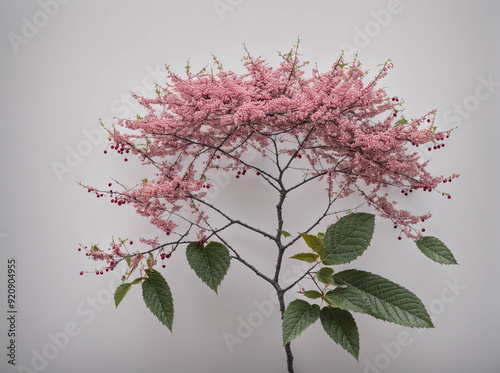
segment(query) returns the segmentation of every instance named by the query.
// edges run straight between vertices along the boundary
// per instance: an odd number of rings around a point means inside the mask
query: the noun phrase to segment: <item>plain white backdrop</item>
[[[383,83],[390,93],[406,99],[407,116],[417,116],[437,108],[439,129],[450,129],[459,125],[443,151],[423,155],[431,160],[430,169],[437,174],[461,173],[462,177],[445,187],[454,196],[450,201],[434,194],[407,203],[415,211],[434,213],[426,232],[443,240],[454,253],[460,266],[441,266],[425,258],[410,240],[398,241],[389,223],[378,220],[372,246],[358,261],[348,265],[378,273],[403,285],[419,295],[435,320],[436,329],[421,332],[355,314],[362,340],[359,364],[325,335],[318,322],[292,343],[296,372],[345,373],[474,371],[480,373],[499,372],[498,336],[500,303],[497,293],[499,253],[494,234],[498,226],[498,159],[500,76],[498,43],[500,6],[494,1],[263,1],[259,0],[157,1],[23,1],[5,0],[0,3],[0,161],[0,272],[2,372],[135,372],[139,371],[186,372],[285,372],[285,354],[281,346],[279,311],[273,302],[272,288],[235,261],[216,296],[189,268],[182,250],[176,252],[163,272],[173,290],[175,306],[174,334],[161,325],[144,305],[139,289],[133,289],[116,311],[110,296],[119,282],[114,276],[80,276],[78,272],[95,268],[77,249],[78,244],[108,243],[112,237],[154,237],[160,233],[126,207],[119,209],[91,196],[75,182],[104,185],[113,177],[133,184],[144,177],[139,163],[103,154],[107,141],[96,135],[100,119],[110,125],[115,117],[133,116],[139,110],[129,99],[130,92],[152,94],[154,81],[162,83],[164,64],[181,73],[188,59],[194,70],[212,64],[212,52],[222,61],[226,69],[242,72],[243,41],[254,55],[261,55],[275,65],[279,60],[276,50],[286,51],[301,37],[301,54],[325,71],[344,49],[350,58],[356,48],[365,67],[374,68],[390,58],[396,66]],[[228,208],[265,227],[272,219],[264,208],[276,202],[255,181],[242,185],[232,180],[218,195],[225,198]],[[7,259],[14,257],[17,263],[17,308],[16,368],[7,363]],[[313,198],[314,192],[298,195],[288,208],[290,232],[300,231],[304,220],[321,208],[321,199]],[[241,232],[234,233],[241,236],[241,253],[270,274],[274,255],[265,244]],[[223,338],[231,333],[242,341],[230,347]],[[293,262],[284,267],[293,278]],[[243,331],[244,322],[256,325]]]

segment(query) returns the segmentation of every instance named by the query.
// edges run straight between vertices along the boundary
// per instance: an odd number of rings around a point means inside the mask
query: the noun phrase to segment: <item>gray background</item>
[[[443,151],[422,155],[431,160],[430,169],[436,174],[457,172],[463,176],[445,188],[454,196],[450,201],[434,194],[407,203],[414,211],[434,213],[426,232],[442,239],[455,254],[461,266],[439,266],[421,255],[410,240],[398,241],[390,224],[379,220],[372,246],[353,266],[378,273],[408,287],[421,298],[435,318],[436,329],[421,332],[356,315],[361,337],[361,351],[359,363],[328,339],[318,322],[293,343],[296,372],[439,372],[446,371],[491,373],[500,371],[498,348],[498,249],[492,233],[498,226],[498,177],[497,155],[499,92],[498,3],[493,1],[271,1],[68,1],[2,1],[0,5],[0,143],[0,252],[2,313],[6,308],[6,260],[17,257],[18,315],[17,364],[26,371],[71,372],[134,372],[143,370],[173,372],[285,372],[285,355],[281,347],[279,311],[261,312],[258,305],[270,305],[272,288],[235,262],[216,296],[192,273],[181,250],[174,255],[163,272],[173,290],[176,310],[173,335],[143,305],[139,289],[133,289],[116,311],[109,296],[119,282],[112,276],[79,276],[79,271],[95,268],[77,249],[78,242],[107,244],[111,237],[154,237],[159,233],[130,209],[119,209],[89,196],[75,181],[82,181],[97,186],[106,184],[111,176],[132,184],[145,177],[139,164],[132,159],[126,166],[119,156],[103,156],[107,140],[89,143],[83,132],[97,129],[99,117],[109,124],[114,116],[134,115],[138,108],[126,101],[130,90],[141,93],[168,63],[175,72],[182,72],[188,58],[194,70],[212,63],[210,52],[216,54],[228,69],[241,73],[242,41],[252,53],[277,64],[276,50],[286,51],[301,37],[301,53],[325,72],[343,49],[357,48],[364,67],[375,68],[390,57],[396,67],[383,83],[391,94],[406,98],[407,116],[416,116],[438,108],[438,127],[446,130],[461,124]],[[263,226],[272,221],[258,204],[274,204],[272,195],[251,193],[256,183],[237,184],[232,180],[217,196],[228,198],[228,208]],[[238,231],[242,254],[270,274],[274,251]],[[288,206],[290,232],[301,231],[301,219],[312,215],[322,203],[308,194],[296,195],[296,204]],[[238,337],[238,324],[253,318],[257,325],[231,351],[223,340],[224,332]],[[1,317],[0,337],[2,349],[7,345],[6,312]],[[2,351],[1,372],[19,371],[9,366]],[[58,177],[53,167],[58,164],[69,167]],[[406,347],[395,346],[403,335],[411,341]],[[73,336],[65,338],[62,333],[74,326]],[[293,264],[287,262],[285,270],[293,271]],[[482,81],[493,81],[488,90]],[[57,335],[59,347],[50,338]]]

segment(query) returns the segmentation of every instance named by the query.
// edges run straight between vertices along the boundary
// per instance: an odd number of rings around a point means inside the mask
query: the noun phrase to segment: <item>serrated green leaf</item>
[[[320,232],[316,235],[323,240],[325,236],[325,234],[321,232]]]
[[[325,251],[325,257],[321,259],[326,259],[328,263],[335,264],[335,265],[348,263],[360,256],[367,249],[370,244],[374,229],[374,221],[375,217],[373,214],[361,213],[353,213],[339,219],[337,222],[329,227],[326,232],[324,241]]]
[[[333,273],[333,269],[329,267],[322,267],[316,274],[316,276],[317,280],[325,284],[327,284],[336,285],[336,284],[332,275]]]
[[[170,289],[165,279],[160,273],[153,269],[144,269],[147,277],[142,284],[143,298],[146,305],[162,324],[168,327],[170,331],[172,331],[174,308],[172,296]]]
[[[120,303],[123,299],[130,289],[132,285],[131,283],[121,283],[123,284],[119,285],[115,292],[114,296],[115,304],[115,308],[117,308]]]
[[[302,334],[304,330],[315,322],[319,318],[320,308],[317,304],[310,305],[307,301],[296,299],[288,305],[283,316],[282,324],[283,344],[284,345]]]
[[[277,228],[277,231],[281,233],[285,238],[289,237],[292,235],[288,232],[283,230],[278,230]]]
[[[430,317],[420,299],[414,294],[405,288],[381,276],[360,270],[351,269],[337,273],[333,276],[336,282],[347,285],[344,289],[340,287],[326,293],[326,298],[328,303],[344,309],[368,314],[376,318],[405,326],[426,328],[433,327]]]
[[[306,290],[308,291],[304,291],[303,295],[311,299],[317,299],[322,297],[322,293],[318,292],[320,291],[312,290]]]
[[[415,243],[422,253],[434,261],[441,264],[458,264],[452,253],[445,244],[436,237],[428,236],[424,236],[416,240]]]
[[[142,280],[145,278],[139,277],[137,278],[131,282],[131,285],[134,285],[139,283],[143,281]]]
[[[407,124],[409,122],[404,118],[403,118],[399,120],[395,123],[395,127],[396,126],[403,124]]]
[[[300,233],[300,234],[308,246],[316,253],[321,257],[323,257],[325,253],[325,251],[323,241],[320,237],[314,235],[310,235],[305,233]]]
[[[131,260],[130,256],[125,256],[124,258],[130,268]]]
[[[299,253],[289,258],[304,261],[310,263],[312,263],[316,261],[319,257],[318,254],[312,253]]]
[[[354,319],[350,312],[334,307],[325,307],[321,310],[320,317],[321,323],[326,333],[338,344],[353,356],[357,360],[359,361],[359,351],[360,349],[358,328]]]
[[[230,266],[230,256],[229,251],[223,244],[216,242],[211,242],[207,245],[199,245],[195,243],[190,243],[187,248],[186,253],[188,263],[200,279],[204,282],[213,290],[217,293],[217,289],[228,270]]]

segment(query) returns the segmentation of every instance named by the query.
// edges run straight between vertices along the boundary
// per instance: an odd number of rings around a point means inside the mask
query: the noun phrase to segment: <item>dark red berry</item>
[[[104,154],[107,154],[107,150],[104,150]]]
[[[133,243],[133,241],[130,241],[130,245],[134,244]]]
[[[162,268],[165,268],[167,266],[164,264],[163,263]]]
[[[126,158],[123,160],[126,162],[129,160]]]
[[[398,240],[401,240],[403,238],[400,236],[399,235]]]
[[[169,253],[165,255],[165,259],[166,257],[167,259],[171,257],[171,254]]]
[[[84,272],[82,271],[81,270],[80,275],[83,275]]]
[[[425,232],[426,231],[425,228],[422,228],[422,232]]]

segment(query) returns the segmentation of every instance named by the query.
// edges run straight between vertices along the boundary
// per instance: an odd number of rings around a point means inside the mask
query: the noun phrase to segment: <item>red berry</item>
[[[165,259],[166,257],[167,259],[171,257],[171,254],[169,253],[165,255]]]
[[[108,186],[111,187],[112,185],[112,183],[108,183]]]
[[[426,231],[425,228],[422,228],[422,232],[425,232]]]
[[[433,149],[430,147],[429,146],[428,151],[431,151]]]
[[[100,271],[101,276],[103,273],[103,271]]]
[[[430,121],[430,119],[427,119],[428,124]]]
[[[446,198],[451,199],[451,195],[447,195],[449,196]]]
[[[81,251],[81,248],[78,248],[78,251]]]
[[[399,235],[398,240],[401,240],[403,238],[400,236]]]
[[[302,157],[299,153],[297,156],[298,158],[302,158]]]
[[[237,175],[236,174],[236,178],[239,178],[241,176]]]
[[[134,244],[133,243],[133,241],[130,241],[130,245]]]
[[[129,160],[126,158],[123,160],[126,162]]]
[[[104,154],[107,154],[107,150],[104,150]]]
[[[82,271],[81,270],[80,275],[83,275],[84,272]]]
[[[396,117],[398,115],[395,113],[393,113],[393,117]]]
[[[397,229],[397,225],[394,225],[394,229]]]
[[[260,172],[256,172],[257,177],[259,174],[260,176]]]
[[[96,275],[99,275],[99,271],[96,271]]]

